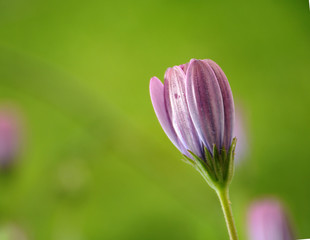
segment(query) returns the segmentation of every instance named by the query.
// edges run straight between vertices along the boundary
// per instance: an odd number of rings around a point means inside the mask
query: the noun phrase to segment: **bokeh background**
[[[310,131],[310,14],[307,0],[216,1],[150,0],[116,1],[0,0],[0,116],[13,132],[11,152],[4,155],[0,173],[0,239],[90,240],[139,240],[177,239],[182,240],[228,239],[225,224],[216,196],[195,170],[181,161],[181,155],[168,140],[157,121],[150,101],[148,85],[151,77],[155,75],[162,79],[167,67],[184,63],[193,58],[211,58],[219,64],[228,76],[238,108],[242,110],[243,120],[246,131],[247,152],[238,162],[231,188],[232,206],[241,238],[246,239],[246,215],[249,204],[255,199],[266,196],[275,196],[282,200],[289,210],[299,238],[310,237],[310,157],[309,153]]]

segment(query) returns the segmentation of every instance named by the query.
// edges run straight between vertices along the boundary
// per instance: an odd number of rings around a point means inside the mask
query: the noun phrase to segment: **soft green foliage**
[[[9,104],[19,110],[24,125],[23,144],[18,164],[10,172],[0,171],[0,233],[7,234],[1,226],[16,225],[33,239],[80,240],[142,240],[174,239],[183,240],[227,239],[225,224],[216,196],[196,171],[180,161],[182,157],[169,141],[158,123],[151,104],[148,89],[149,79],[153,76],[161,77],[167,67],[183,63],[192,58],[212,58],[222,67],[230,82],[235,99],[241,103],[247,118],[250,150],[247,158],[237,164],[230,190],[230,196],[240,239],[245,239],[245,218],[248,205],[256,197],[273,194],[281,198],[290,209],[300,238],[310,237],[309,181],[310,91],[309,71],[310,61],[310,44],[309,7],[307,1],[199,1],[120,1],[0,0],[0,104]]]

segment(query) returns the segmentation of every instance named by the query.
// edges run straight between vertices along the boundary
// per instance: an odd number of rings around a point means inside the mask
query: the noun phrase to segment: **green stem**
[[[216,189],[216,192],[220,201],[227,227],[230,238],[230,240],[238,240],[237,232],[234,221],[230,204],[231,204],[230,200],[229,199],[229,195],[228,186],[227,188],[221,189]]]

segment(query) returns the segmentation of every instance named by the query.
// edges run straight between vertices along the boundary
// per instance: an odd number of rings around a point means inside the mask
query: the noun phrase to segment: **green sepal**
[[[215,173],[214,162],[214,160],[211,154],[208,149],[204,146],[204,150],[205,154],[206,163],[209,165],[212,172]],[[216,175],[215,176],[216,178]]]
[[[196,168],[196,169],[203,177],[210,186],[210,187],[215,189],[215,184],[216,179],[214,179],[214,175],[213,172],[210,167],[204,160],[200,158],[192,152],[189,149],[188,151],[193,157],[196,161],[195,160]]]
[[[229,184],[231,182],[234,172],[234,159],[235,151],[237,140],[235,137],[232,141],[231,145],[226,158],[227,159],[227,163],[225,164],[227,168],[225,172],[224,180]]]
[[[190,165],[196,169],[195,163],[196,162],[185,155],[183,153],[183,155],[185,159],[182,158],[181,160]]]
[[[234,138],[228,151],[228,153],[224,147],[220,151],[214,143],[213,148],[213,157],[209,150],[204,146],[205,155],[203,159],[199,157],[189,150],[187,151],[192,155],[193,159],[192,159],[185,155],[183,155],[185,159],[182,160],[194,167],[203,177],[210,186],[214,189],[223,189],[227,187],[230,183],[232,179],[234,172],[234,157],[237,138]]]
[[[223,163],[221,163],[225,165],[227,161],[227,152],[224,146],[221,150],[221,156]]]
[[[221,155],[218,150],[218,149],[214,143],[213,148],[213,161],[215,168],[215,172],[219,181],[221,181],[223,178],[223,172],[222,170],[223,166],[222,162]]]

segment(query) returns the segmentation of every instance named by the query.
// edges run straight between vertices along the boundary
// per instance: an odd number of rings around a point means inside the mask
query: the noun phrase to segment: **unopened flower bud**
[[[213,188],[215,185],[226,186],[230,181],[233,174],[233,161],[235,145],[235,138],[233,141],[234,111],[234,105],[232,93],[227,79],[224,73],[218,65],[211,60],[200,60],[192,59],[189,63],[179,66],[168,68],[165,75],[164,84],[156,77],[153,77],[150,82],[150,94],[154,109],[158,119],[163,129],[169,138],[185,157],[206,179]]]

